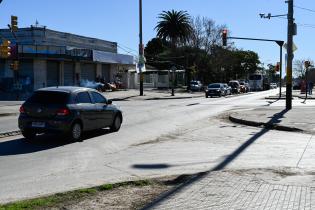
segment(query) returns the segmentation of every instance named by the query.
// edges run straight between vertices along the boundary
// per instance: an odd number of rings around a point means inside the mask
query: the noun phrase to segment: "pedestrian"
[[[311,80],[311,82],[309,82],[309,88],[308,86],[309,90],[308,88],[309,94],[310,95],[312,95],[312,91],[314,84]]]

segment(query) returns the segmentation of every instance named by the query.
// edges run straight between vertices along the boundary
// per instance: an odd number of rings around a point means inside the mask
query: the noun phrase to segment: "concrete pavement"
[[[9,200],[48,193],[47,187],[51,184],[56,185],[56,180],[67,184],[68,188],[76,188],[79,182],[84,183],[79,186],[92,185],[110,180],[114,182],[120,179],[139,177],[153,177],[161,174],[166,175],[188,173],[195,171],[205,171],[195,175],[187,182],[163,195],[146,208],[155,209],[314,209],[315,203],[315,185],[313,181],[315,177],[314,150],[315,146],[312,134],[293,133],[274,131],[264,128],[256,128],[222,122],[215,118],[216,114],[232,108],[235,114],[235,107],[253,106],[260,102],[264,107],[257,110],[251,107],[239,109],[239,116],[245,116],[249,111],[256,112],[255,120],[268,119],[278,123],[283,123],[290,113],[297,118],[303,116],[290,112],[283,111],[283,101],[274,101],[268,105],[261,94],[260,99],[251,104],[252,98],[248,96],[226,99],[195,99],[190,102],[184,102],[172,104],[165,104],[163,108],[148,110],[148,119],[138,119],[139,112],[126,116],[126,126],[121,132],[89,140],[82,143],[44,148],[30,148],[30,145],[22,145],[21,150],[19,138],[3,142],[1,169],[3,169],[1,181],[4,194],[2,199]],[[312,102],[303,103],[295,99],[293,111],[298,109],[303,112],[307,109],[311,110]],[[14,173],[15,168],[32,178],[25,179],[18,185],[9,185],[14,180],[21,180],[18,173]],[[137,108],[141,105],[145,108],[151,107],[146,103],[137,100]],[[30,170],[39,172],[36,182]],[[53,191],[64,191],[63,185],[58,185]],[[166,121],[169,125],[166,130],[160,131]],[[11,163],[11,158],[15,164],[12,170],[12,163],[9,168],[6,163]],[[160,118],[164,120],[152,122],[148,120]],[[67,176],[75,172],[76,178]],[[40,182],[40,188],[36,188],[34,184]],[[190,126],[183,126],[184,119]],[[136,129],[126,129],[131,126],[137,126]],[[158,104],[149,100],[151,106]],[[21,193],[22,187],[29,191]],[[269,109],[269,115],[262,115]],[[162,110],[162,116],[155,113]],[[151,134],[156,131],[158,138]],[[47,164],[46,159],[51,165],[46,168]],[[139,135],[144,139],[139,141]],[[146,131],[149,135],[144,138]],[[138,109],[143,113],[144,109]],[[122,136],[128,136],[127,140]],[[74,157],[75,161],[69,161]],[[193,101],[194,106],[190,106]]]
[[[285,110],[285,101],[277,100],[269,101],[269,104],[263,107],[255,108],[240,109],[229,114],[229,119],[234,122],[241,124],[252,126],[261,127],[261,131],[253,133],[253,137],[249,139],[245,142],[232,153],[226,156],[222,162],[209,170],[195,175],[185,183],[178,187],[162,195],[152,203],[147,206],[146,209],[264,209],[315,209],[314,163],[312,163],[314,159],[313,135],[315,132],[315,103],[312,101],[303,101],[298,95],[293,104],[293,109],[289,110]],[[291,134],[287,132],[279,132],[278,139],[273,136],[268,136],[269,129],[273,129],[285,131],[293,131],[310,134],[302,139],[293,136],[298,134]],[[253,149],[248,146],[255,147],[266,144],[261,142],[263,135],[272,147],[266,147],[262,150],[256,148],[255,153],[249,158],[243,158]],[[294,148],[298,148],[303,144],[305,148],[297,152]],[[289,157],[295,154],[298,155],[294,161]],[[289,144],[284,141],[293,137]],[[251,167],[251,161],[255,163]],[[243,162],[238,165],[236,162]],[[255,142],[260,139],[260,143]],[[228,166],[231,162],[233,166]],[[287,150],[288,146],[292,148]],[[271,162],[267,164],[266,160]]]

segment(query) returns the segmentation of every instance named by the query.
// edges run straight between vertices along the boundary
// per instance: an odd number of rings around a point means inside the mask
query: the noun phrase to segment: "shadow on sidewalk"
[[[160,203],[177,193],[178,193],[185,188],[188,187],[198,181],[199,181],[209,174],[214,171],[218,171],[222,170],[239,156],[246,149],[251,145],[258,139],[268,132],[270,129],[266,128],[263,128],[263,129],[254,135],[229,155],[220,163],[213,168],[207,171],[199,173],[195,175],[190,179],[186,182],[162,195],[162,196],[145,207],[142,209],[150,209],[155,207],[156,206]],[[281,118],[285,117],[284,116],[289,110],[284,109],[280,112],[274,115],[268,122],[269,123],[281,122]]]

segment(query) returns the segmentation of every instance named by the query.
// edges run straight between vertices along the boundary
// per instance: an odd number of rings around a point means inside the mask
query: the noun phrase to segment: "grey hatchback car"
[[[70,139],[75,140],[80,140],[83,131],[98,129],[108,127],[115,132],[120,129],[123,119],[122,112],[114,105],[113,105],[111,100],[107,100],[104,96],[94,89],[78,87],[72,87],[52,87],[39,89],[32,94],[32,96],[25,101],[20,108],[20,114],[18,120],[18,124],[22,134],[28,140],[33,139],[38,133],[63,133],[69,136]]]

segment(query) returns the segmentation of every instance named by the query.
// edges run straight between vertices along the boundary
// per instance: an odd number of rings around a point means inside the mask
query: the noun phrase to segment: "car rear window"
[[[69,98],[69,93],[53,91],[37,91],[33,93],[33,95],[26,101],[31,103],[48,104],[65,104],[68,102]]]
[[[210,88],[220,88],[220,84],[211,84],[207,87]]]

